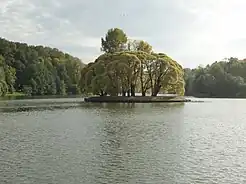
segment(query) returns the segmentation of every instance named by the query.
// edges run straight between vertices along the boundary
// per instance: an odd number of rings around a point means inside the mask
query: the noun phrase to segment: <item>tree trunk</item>
[[[124,89],[122,92],[122,96],[126,96],[126,91]]]
[[[140,78],[141,88],[142,96],[145,96],[144,83],[143,78],[143,74],[142,63],[140,63],[141,68],[140,71]]]
[[[156,84],[152,93],[152,96],[157,96],[158,92],[159,93],[161,86],[158,86]]]
[[[145,96],[146,93],[144,89],[144,87],[141,83],[141,88],[142,96]]]
[[[135,85],[132,84],[131,87],[131,96],[135,96]]]
[[[104,93],[101,89],[100,92],[100,96],[104,96]]]

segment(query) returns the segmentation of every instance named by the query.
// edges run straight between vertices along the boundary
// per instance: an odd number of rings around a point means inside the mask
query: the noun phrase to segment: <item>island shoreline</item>
[[[170,96],[133,96],[129,97],[123,96],[95,96],[91,97],[88,97],[84,98],[84,102],[101,103],[164,103],[183,102],[189,102],[192,100],[188,99],[187,99],[181,96],[174,96],[176,97]]]

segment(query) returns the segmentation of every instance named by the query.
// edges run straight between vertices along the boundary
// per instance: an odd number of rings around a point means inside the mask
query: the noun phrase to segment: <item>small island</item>
[[[184,102],[189,101],[184,98],[185,87],[184,76],[184,72],[182,66],[177,62],[165,54],[163,53],[158,53],[154,52],[151,45],[144,41],[132,41],[128,39],[126,35],[121,29],[115,28],[108,31],[105,38],[102,38],[101,42],[103,54],[98,57],[94,62],[90,63],[85,67],[82,70],[83,85],[84,93],[95,95],[91,97],[85,98],[85,102],[110,102],[135,103],[139,102],[143,103],[162,102]],[[140,93],[142,95],[136,95],[136,93]],[[159,95],[160,93],[167,95]]]
[[[178,102],[188,102],[192,101],[181,96],[170,96],[172,97],[166,96],[158,96],[154,97],[150,96],[141,96],[129,97],[117,96],[119,97],[111,96],[107,96],[99,97],[101,96],[97,96],[93,97],[89,97],[84,99],[85,102],[90,102],[107,103],[160,103],[167,102],[165,103]]]

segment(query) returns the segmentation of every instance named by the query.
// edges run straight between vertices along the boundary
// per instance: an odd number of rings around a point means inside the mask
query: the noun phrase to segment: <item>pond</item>
[[[34,183],[45,184],[49,183],[66,184],[76,184],[80,183],[87,184],[109,183],[126,184],[138,184],[205,183],[246,183],[246,169],[245,165],[246,157],[246,112],[244,108],[246,104],[246,100],[240,99],[205,99],[205,103],[143,104],[84,104],[82,98],[63,98],[61,99],[37,99],[0,101],[0,183]]]

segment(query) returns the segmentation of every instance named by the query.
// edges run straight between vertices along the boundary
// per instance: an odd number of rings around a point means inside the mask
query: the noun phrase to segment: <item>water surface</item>
[[[205,99],[206,103],[163,104],[85,104],[75,99],[64,101],[66,105],[62,105],[63,100],[54,101],[59,105],[53,106],[54,102],[38,100],[34,101],[13,101],[9,102],[11,109],[6,110],[6,104],[1,106],[0,123],[0,183],[11,183],[68,184],[76,184],[81,183],[85,184],[110,183],[124,184],[128,183],[133,184],[137,183],[141,184],[204,183],[231,183],[246,183],[246,112],[244,108],[246,104],[246,100],[238,99],[233,100],[225,99]],[[12,107],[22,103],[41,108],[31,108],[24,111]]]

